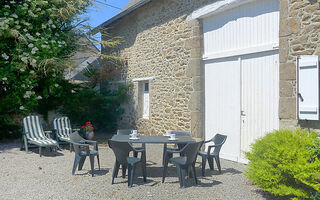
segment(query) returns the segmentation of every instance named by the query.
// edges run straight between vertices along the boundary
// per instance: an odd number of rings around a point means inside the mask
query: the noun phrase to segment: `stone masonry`
[[[296,121],[296,114],[296,56],[303,55],[320,55],[320,12],[319,1],[315,0],[280,0],[280,76],[280,97],[279,108],[280,128],[294,128],[298,127],[320,129],[320,121]]]
[[[126,111],[122,118],[119,128],[137,128],[142,133],[149,135],[162,135],[167,130],[190,130],[193,136],[204,138],[204,77],[202,63],[202,33],[201,20],[186,21],[186,17],[195,10],[216,0],[157,0],[148,3],[125,16],[120,20],[108,26],[109,32],[115,36],[121,36],[123,41],[116,51],[127,62],[122,74],[128,84],[132,83],[131,99],[125,107]],[[280,128],[291,128],[302,127],[320,129],[320,121],[296,121],[296,55],[320,55],[320,17],[319,0],[279,0],[280,8],[280,39],[279,43],[280,65],[280,83],[279,88],[280,94],[279,110]],[[132,82],[133,78],[156,77],[150,83],[150,119],[141,118],[141,82]]]
[[[119,52],[121,57],[126,60],[127,65],[122,73],[127,83],[133,83],[133,87],[131,93],[131,98],[125,108],[125,113],[122,117],[119,128],[136,128],[142,133],[149,135],[161,135],[165,134],[166,130],[184,130],[191,131],[192,135],[199,138],[204,137],[203,129],[204,109],[204,99],[203,86],[204,82],[201,59],[202,53],[202,29],[201,24],[198,20],[186,21],[186,17],[194,10],[214,1],[206,0],[157,0],[149,3],[129,14],[120,20],[112,24],[108,27],[111,34],[117,36],[121,36],[123,41],[116,51]],[[141,117],[141,97],[138,95],[141,90],[139,82],[132,82],[133,78],[156,77],[149,83],[150,107],[150,116],[148,120]]]

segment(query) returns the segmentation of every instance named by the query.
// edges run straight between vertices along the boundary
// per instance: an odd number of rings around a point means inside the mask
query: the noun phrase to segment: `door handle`
[[[247,115],[243,112],[245,111],[241,111],[241,116],[245,116]]]
[[[301,101],[302,103],[304,100],[302,96],[301,93],[298,93],[298,97]]]

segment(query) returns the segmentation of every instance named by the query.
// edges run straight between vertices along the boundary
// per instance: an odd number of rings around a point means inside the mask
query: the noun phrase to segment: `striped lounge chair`
[[[81,130],[79,129],[72,129],[70,121],[68,117],[64,116],[62,117],[56,117],[53,122],[56,141],[60,144],[70,144],[70,152],[72,146],[70,142],[70,134],[73,132]]]
[[[59,147],[58,143],[54,140],[47,137],[45,133],[51,132],[49,131],[44,131],[39,118],[38,116],[28,116],[23,119],[23,124],[22,128],[23,138],[21,149],[25,148],[24,149],[28,152],[28,145],[30,144],[34,145],[39,146],[39,152],[40,158],[42,155],[42,147],[48,147],[57,149]]]

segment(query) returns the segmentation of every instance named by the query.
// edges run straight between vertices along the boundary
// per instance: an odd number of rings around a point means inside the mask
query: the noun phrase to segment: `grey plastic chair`
[[[125,178],[126,170],[128,166],[128,187],[132,187],[136,164],[141,163],[142,165],[142,169],[143,179],[145,183],[146,181],[146,157],[144,148],[139,150],[134,148],[130,143],[126,142],[120,142],[116,141],[108,140],[108,144],[109,146],[113,151],[115,155],[116,159],[112,175],[112,184],[114,184],[114,178],[117,177],[120,165],[122,166],[122,177]],[[131,151],[135,152],[141,152],[141,158],[134,157],[130,157],[129,154]]]
[[[214,167],[213,158],[215,158],[216,163],[220,173],[221,173],[221,169],[220,160],[219,154],[222,146],[225,142],[227,138],[227,136],[226,135],[216,134],[213,138],[209,140],[204,142],[205,143],[213,142],[215,144],[213,145],[209,145],[207,151],[208,152],[199,151],[198,154],[199,155],[202,157],[202,176],[205,176],[205,171],[206,161],[207,159],[211,170],[214,170]],[[214,149],[211,153],[211,149],[214,148]]]
[[[85,161],[86,157],[89,156],[91,168],[91,173],[93,177],[94,173],[94,157],[97,156],[97,158],[99,169],[100,171],[100,163],[99,159],[98,146],[96,141],[86,140],[80,136],[77,132],[75,132],[70,134],[70,141],[73,145],[75,153],[75,158],[72,173],[73,176],[78,165],[78,170],[81,170]],[[93,150],[90,150],[89,145],[90,144],[94,145],[93,146]]]
[[[117,131],[117,135],[130,135],[133,129],[118,129]],[[145,149],[145,143],[144,143],[140,146],[136,146],[136,144],[132,144],[131,142],[131,144],[134,148],[138,150]],[[136,151],[134,151],[134,157],[137,157],[138,156],[138,152]]]
[[[168,158],[172,158],[173,156],[173,154],[169,152],[172,151],[176,151],[183,148],[186,144],[175,144],[173,148],[168,148],[166,143],[165,145],[164,143],[163,154],[163,162],[162,162],[164,166],[165,160],[165,155],[167,150],[169,150]],[[188,131],[181,131],[177,130],[173,130],[169,132],[171,134],[175,134],[177,136],[190,136],[190,132]]]
[[[117,135],[130,135],[132,131],[132,129],[118,129],[117,131]]]
[[[162,183],[164,183],[167,172],[168,166],[168,162],[169,162],[175,165],[177,170],[178,178],[179,176],[180,188],[185,187],[185,176],[188,171],[189,177],[191,177],[191,171],[193,174],[193,176],[196,184],[198,184],[195,167],[196,157],[197,159],[197,153],[204,142],[202,141],[199,142],[189,143],[186,145],[180,150],[175,151],[173,150],[168,150],[165,155],[166,157],[164,166],[163,171]],[[169,160],[168,157],[169,153],[179,153],[183,155],[183,156],[171,158]]]
[[[55,149],[60,149],[59,144],[54,140],[50,138],[45,134],[47,133],[51,133],[51,131],[44,131],[39,118],[38,116],[28,116],[23,118],[22,129],[22,142],[20,150],[24,148],[27,153],[28,151],[29,144],[31,144],[35,145],[39,147],[39,152],[40,158],[42,155],[42,147],[54,148]]]

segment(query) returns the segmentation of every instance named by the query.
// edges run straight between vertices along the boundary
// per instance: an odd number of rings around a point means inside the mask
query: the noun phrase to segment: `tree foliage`
[[[74,52],[87,47],[79,43],[80,39],[89,28],[79,16],[86,11],[87,7],[92,4],[92,0],[52,0],[48,1],[40,0],[2,0],[0,3],[0,122],[0,127],[2,131],[0,138],[4,130],[12,132],[14,125],[20,123],[13,120],[17,115],[25,115],[36,110],[44,111],[43,113],[62,105],[66,97],[73,96],[74,89],[78,87],[68,83],[63,79],[63,74],[68,67],[72,66],[70,59]]]

